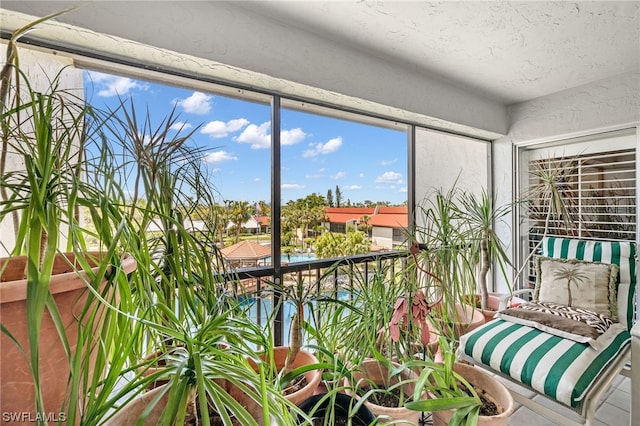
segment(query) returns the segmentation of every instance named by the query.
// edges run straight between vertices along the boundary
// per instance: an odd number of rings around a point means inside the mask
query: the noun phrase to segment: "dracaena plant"
[[[166,314],[157,310],[150,309],[154,303],[162,302],[167,306],[179,307],[190,299],[182,294],[206,283],[213,285],[221,281],[217,272],[224,272],[215,241],[215,228],[208,232],[195,232],[191,217],[196,210],[211,210],[215,204],[215,188],[210,181],[203,163],[204,150],[194,144],[191,137],[198,127],[186,133],[172,130],[178,119],[174,109],[158,122],[154,122],[146,111],[141,114],[132,101],[122,100],[118,108],[107,112],[106,137],[111,148],[118,156],[117,179],[128,183],[127,188],[130,195],[121,207],[131,233],[128,240],[128,249],[144,267],[138,274],[136,293],[140,307],[144,309],[150,320],[161,324]]]
[[[216,223],[209,223],[212,232],[194,231],[192,216],[212,209],[216,192],[207,174],[203,161],[204,152],[193,143],[191,136],[196,129],[185,133],[171,130],[178,117],[173,110],[162,120],[155,123],[145,111],[141,116],[133,102],[122,101],[118,109],[106,112],[105,140],[113,153],[119,156],[115,179],[128,182],[129,197],[118,206],[124,221],[126,249],[137,259],[139,267],[131,280],[133,309],[130,314],[140,326],[142,337],[131,343],[131,351],[138,359],[126,369],[129,380],[109,401],[115,403],[124,400],[133,404],[134,397],[159,380],[169,383],[161,391],[167,403],[161,409],[163,422],[172,423],[194,415],[203,425],[216,424],[208,414],[210,407],[227,425],[232,417],[244,425],[273,419],[284,426],[290,422],[289,406],[279,393],[266,381],[262,363],[255,371],[248,360],[257,360],[255,350],[269,345],[266,335],[250,320],[227,290],[237,285],[233,276],[226,271],[216,244]],[[262,414],[254,418],[236,397],[243,394],[262,410]]]
[[[495,224],[503,219],[511,210],[511,205],[497,206],[494,198],[483,189],[479,195],[468,191],[462,192],[457,200],[463,221],[467,224],[469,231],[467,240],[470,248],[471,263],[480,267],[477,279],[477,285],[480,295],[481,308],[487,311],[489,293],[488,276],[492,265],[497,264],[505,283],[510,283],[507,271],[512,264],[503,242],[494,230]]]
[[[440,338],[443,362],[438,364],[430,360],[415,360],[408,363],[411,367],[420,370],[420,375],[415,384],[415,389],[412,401],[406,402],[405,407],[412,410],[423,412],[429,412],[447,410],[456,410],[448,424],[452,426],[477,424],[477,421],[482,403],[474,387],[461,375],[454,371],[455,355],[449,342],[445,338]],[[429,395],[428,399],[423,397]]]
[[[417,255],[416,264],[430,274],[418,273],[421,283],[420,287],[425,289],[427,300],[433,301],[439,300],[438,306],[430,311],[431,316],[440,319],[435,323],[442,328],[450,328],[450,324],[461,321],[456,305],[464,303],[466,295],[474,293],[475,283],[475,266],[471,241],[470,227],[457,203],[461,191],[454,185],[450,190],[436,189],[416,207],[416,230],[409,236],[413,241],[417,241],[422,249]],[[445,335],[447,330],[441,330]]]
[[[42,391],[50,385],[42,379],[40,345],[43,320],[51,317],[66,356],[58,362],[70,373],[59,378],[67,383],[63,406],[64,418],[59,420],[75,424],[86,420],[113,384],[106,376],[110,368],[119,363],[111,358],[117,347],[136,334],[130,320],[117,314],[118,294],[127,302],[128,284],[120,266],[121,215],[109,195],[123,193],[111,177],[113,169],[99,143],[94,147],[95,156],[87,159],[85,152],[99,137],[102,123],[76,91],[65,88],[63,79],[72,71],[63,69],[53,76],[39,75],[37,88],[27,71],[21,67],[18,39],[39,24],[60,14],[56,13],[35,21],[15,31],[7,45],[7,59],[1,71],[0,102],[2,148],[0,160],[0,222],[11,223],[15,233],[12,246],[3,242],[3,248],[11,257],[25,256],[27,260],[24,275],[26,282],[26,325],[29,343],[22,345],[5,325],[1,324],[2,333],[25,354],[32,375],[35,397],[34,406],[40,422],[47,421]],[[70,270],[82,271],[87,275],[78,275],[85,281],[87,296],[85,302],[75,301],[74,310],[74,325],[62,324],[62,315],[50,289],[56,259],[68,263]],[[88,240],[97,240],[101,255],[87,255]],[[82,220],[84,214],[90,215],[96,226],[90,230]],[[89,169],[96,180],[104,185],[100,188],[86,181]],[[107,282],[102,290],[99,284],[106,276]],[[72,328],[77,336],[72,342],[70,336]],[[0,273],[4,272],[7,263],[0,264]],[[9,168],[10,160],[19,167]]]
[[[257,349],[268,344],[266,337],[258,325],[251,321],[237,299],[218,286],[203,282],[202,287],[192,286],[180,295],[186,305],[178,315],[175,309],[160,302],[154,307],[164,313],[163,324],[146,323],[148,328],[158,328],[157,332],[172,339],[172,348],[157,355],[140,361],[135,367],[133,379],[111,396],[112,403],[132,403],[134,397],[142,389],[158,386],[158,392],[152,403],[135,416],[139,420],[144,419],[153,408],[160,411],[159,421],[163,424],[239,424],[246,425],[273,424],[290,425],[298,411],[281,394],[268,379],[264,364],[258,361]],[[207,292],[212,292],[209,303],[205,302]],[[120,424],[117,416],[110,420],[115,424]]]

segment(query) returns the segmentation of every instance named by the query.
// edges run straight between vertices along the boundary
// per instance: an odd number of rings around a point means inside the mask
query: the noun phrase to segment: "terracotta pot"
[[[313,418],[320,418],[324,417],[327,410],[332,401],[334,402],[333,411],[336,419],[349,420],[353,426],[369,426],[376,420],[375,416],[366,405],[361,405],[351,418],[348,414],[357,402],[352,396],[341,393],[335,394],[333,400],[325,393],[312,396],[301,403],[299,407],[305,413],[309,415],[319,402],[323,400],[321,404],[313,413]],[[298,424],[306,424],[301,419]]]
[[[135,398],[124,407],[117,412],[111,419],[104,423],[104,426],[116,426],[135,425],[142,413],[159,394],[165,390],[166,384],[165,384],[140,395]],[[169,392],[166,392],[151,411],[148,416],[142,424],[145,426],[152,426],[159,425],[162,412],[167,404]]]
[[[473,330],[481,325],[486,321],[480,310],[466,304],[456,303],[456,312],[455,317],[458,321],[449,324],[444,327],[440,324],[434,325],[430,325],[431,329],[436,331],[443,330],[446,334],[452,330],[456,341],[462,335]],[[440,319],[436,317],[431,317],[434,322],[438,323]]]
[[[457,362],[454,366],[454,370],[462,376],[472,385],[479,394],[484,392],[483,397],[495,403],[500,414],[493,416],[480,416],[477,424],[487,426],[507,426],[509,418],[514,409],[514,401],[512,396],[504,385],[495,378],[491,376],[478,367],[473,366]],[[436,411],[432,412],[433,426],[447,426],[454,412],[453,410],[448,410],[444,411]]]
[[[301,389],[295,392],[284,395],[286,399],[296,405],[312,396],[320,383],[322,378],[322,374],[321,370],[311,370],[304,374],[307,384]],[[294,360],[293,367],[297,368],[305,365],[318,363],[317,358],[311,353],[301,349]],[[273,348],[274,365],[279,372],[284,366],[289,348],[284,346],[280,346]],[[260,356],[264,362],[265,356],[264,354]],[[257,369],[255,365],[250,359],[250,363]]]
[[[356,383],[352,384],[347,381],[346,385],[348,394],[358,398],[353,392],[355,386],[372,383],[380,387],[388,386],[397,383],[402,380],[413,379],[418,378],[414,371],[406,369],[401,373],[400,377],[397,376],[389,378],[389,373],[387,367],[378,361],[373,359],[367,359],[353,372],[352,376]],[[364,404],[379,418],[379,422],[385,423],[395,421],[394,425],[413,426],[417,424],[421,417],[421,413],[402,407],[385,407],[368,401]],[[415,387],[413,382],[405,384],[402,388],[405,395],[413,395]],[[396,363],[392,364],[396,367],[400,365]]]
[[[150,411],[148,415],[141,424],[144,426],[155,426],[160,424],[160,418],[165,407],[168,401],[169,392],[166,388],[169,384],[164,384],[138,396],[117,412],[113,417],[103,424],[105,426],[125,426],[136,425],[137,421],[158,394],[166,390],[166,392]],[[259,425],[264,424],[262,417],[263,415],[261,406],[254,401],[233,385],[225,380],[216,380],[219,385],[235,399],[242,404],[245,408],[257,421]]]
[[[47,309],[45,309],[40,332],[39,349],[40,380],[45,412],[50,415],[64,412],[64,404],[70,369],[65,352],[58,333]],[[22,353],[6,334],[0,332],[0,346],[1,350],[0,365],[1,376],[0,409],[3,413],[31,413],[35,419],[35,389],[29,365]],[[0,281],[0,322],[12,334],[29,356],[29,346],[26,309],[27,283],[23,278],[27,257],[0,258],[0,269],[6,265]],[[72,355],[76,353],[78,324],[76,319],[83,309],[90,292],[85,285],[86,273],[74,271],[63,257],[58,257],[55,262],[49,289],[58,308]],[[122,267],[127,274],[136,268],[136,261],[129,256],[122,261]],[[93,363],[89,362],[88,369],[89,378],[92,374]],[[66,254],[68,260],[75,262],[74,254]],[[91,253],[91,257],[98,258],[100,253]],[[105,279],[99,291],[104,291]]]

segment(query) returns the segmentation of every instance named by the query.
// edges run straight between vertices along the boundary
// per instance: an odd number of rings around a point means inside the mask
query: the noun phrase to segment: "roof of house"
[[[373,215],[375,211],[375,208],[367,208],[345,207],[326,207],[325,211],[331,223],[345,223],[357,220],[366,215],[369,216]]]
[[[221,249],[221,252],[224,257],[229,260],[253,260],[262,259],[271,256],[271,251],[270,247],[259,244],[253,241],[245,240],[225,248]]]
[[[408,228],[408,209],[405,205],[404,207],[380,207],[375,215],[371,216],[368,221],[369,225],[378,227],[399,228]]]
[[[379,214],[402,214],[407,215],[408,211],[408,210],[407,206],[397,206],[393,207],[383,206],[378,206],[377,209],[376,213]]]
[[[270,216],[260,215],[254,217],[256,221],[260,223],[260,225],[264,226],[268,226],[270,222]]]
[[[396,228],[406,228],[408,225],[408,208],[405,206],[394,207],[379,206],[371,208],[333,207],[325,208],[330,223],[344,223],[357,221],[364,216],[368,216],[367,223],[372,226]]]

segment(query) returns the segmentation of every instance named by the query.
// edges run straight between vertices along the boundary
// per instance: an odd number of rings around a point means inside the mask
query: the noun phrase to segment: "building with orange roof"
[[[345,233],[349,224],[355,226],[364,222],[371,226],[370,237],[373,245],[384,249],[392,249],[404,243],[406,238],[405,230],[408,226],[408,208],[404,206],[395,207],[378,206],[374,207],[327,207],[325,210],[328,222],[324,224],[325,228],[332,232]]]
[[[390,207],[378,206],[376,210],[375,214],[369,218],[367,222],[371,227],[371,240],[373,244],[390,249],[392,249],[402,245],[406,246],[406,241],[407,237],[406,230],[408,227],[408,209],[406,206],[396,207]]]
[[[326,229],[332,232],[345,233],[348,225],[355,225],[364,216],[371,216],[375,213],[375,208],[345,207],[326,207],[325,210],[328,221],[324,224]]]

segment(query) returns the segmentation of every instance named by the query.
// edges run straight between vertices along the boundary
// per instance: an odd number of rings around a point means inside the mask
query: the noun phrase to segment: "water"
[[[316,259],[314,253],[299,253],[297,254],[285,255],[281,255],[281,264],[294,263],[305,262]],[[270,265],[272,261],[270,256],[260,261],[260,265]]]
[[[272,315],[272,301],[268,298],[257,299],[253,297],[242,299],[243,305],[248,308],[248,312],[251,319],[260,324],[265,325],[269,319],[269,316]],[[289,345],[291,321],[295,311],[295,305],[290,301],[288,300],[283,303],[283,318],[284,322],[283,326],[285,332],[283,345]],[[349,292],[343,290],[338,292],[337,299],[345,301],[349,299]],[[309,306],[305,303],[304,310],[304,315],[307,320],[310,320]],[[261,303],[261,314],[259,319],[258,314],[257,304]],[[315,301],[310,303],[315,306]],[[305,342],[308,344],[314,342]]]

